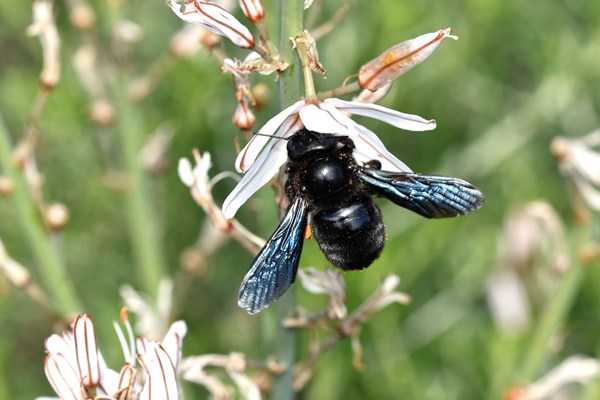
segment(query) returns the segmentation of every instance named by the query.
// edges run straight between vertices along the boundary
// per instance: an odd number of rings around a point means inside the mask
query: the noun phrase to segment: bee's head
[[[337,150],[339,141],[341,137],[331,134],[312,131],[302,128],[289,138],[287,146],[288,158],[292,161],[306,161],[313,158],[328,154],[332,154]]]

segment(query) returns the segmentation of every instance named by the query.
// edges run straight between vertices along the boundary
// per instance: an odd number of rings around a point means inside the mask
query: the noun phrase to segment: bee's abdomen
[[[314,235],[322,251],[331,262],[338,267],[347,270],[359,270],[368,267],[382,252],[385,236],[381,213],[374,201],[367,195],[352,197],[333,208],[321,208],[312,212],[311,219],[311,224]]]

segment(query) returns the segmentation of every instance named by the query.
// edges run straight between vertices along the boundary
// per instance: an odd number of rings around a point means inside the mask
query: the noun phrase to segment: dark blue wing
[[[238,305],[251,314],[256,314],[277,300],[290,286],[294,282],[301,253],[307,221],[306,203],[304,199],[296,198],[290,207],[274,233],[257,256],[247,273],[241,285],[239,296]]]
[[[452,217],[467,214],[480,208],[485,200],[481,191],[466,181],[457,178],[422,174],[384,171],[367,167],[359,167],[357,173],[361,180],[375,193],[384,197],[401,206],[428,218],[437,218]]]

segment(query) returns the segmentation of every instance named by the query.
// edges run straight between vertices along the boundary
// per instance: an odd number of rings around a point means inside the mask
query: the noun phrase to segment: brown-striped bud
[[[361,88],[374,91],[388,84],[414,67],[426,59],[438,46],[444,38],[449,37],[456,39],[456,37],[451,35],[451,28],[443,28],[436,32],[425,34],[398,44],[388,49],[376,58],[363,65],[358,72],[358,80]]]
[[[245,131],[251,131],[252,127],[256,121],[256,118],[254,114],[244,101],[238,103],[236,110],[232,118],[234,125],[239,129]]]
[[[240,7],[245,15],[251,22],[255,24],[259,23],[263,20],[264,16],[264,10],[260,0],[240,0]]]

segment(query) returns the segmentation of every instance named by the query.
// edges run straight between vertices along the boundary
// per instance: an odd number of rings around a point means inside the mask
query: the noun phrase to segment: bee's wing
[[[251,314],[256,314],[278,299],[290,286],[294,282],[301,253],[307,221],[306,203],[304,199],[296,198],[273,234],[258,255],[249,269],[241,285],[238,302],[239,306]]]
[[[480,208],[485,200],[481,191],[466,181],[457,178],[422,174],[384,171],[378,169],[366,167],[360,167],[357,172],[360,179],[375,193],[384,197],[401,206],[428,218],[437,218],[452,217],[467,214]]]

